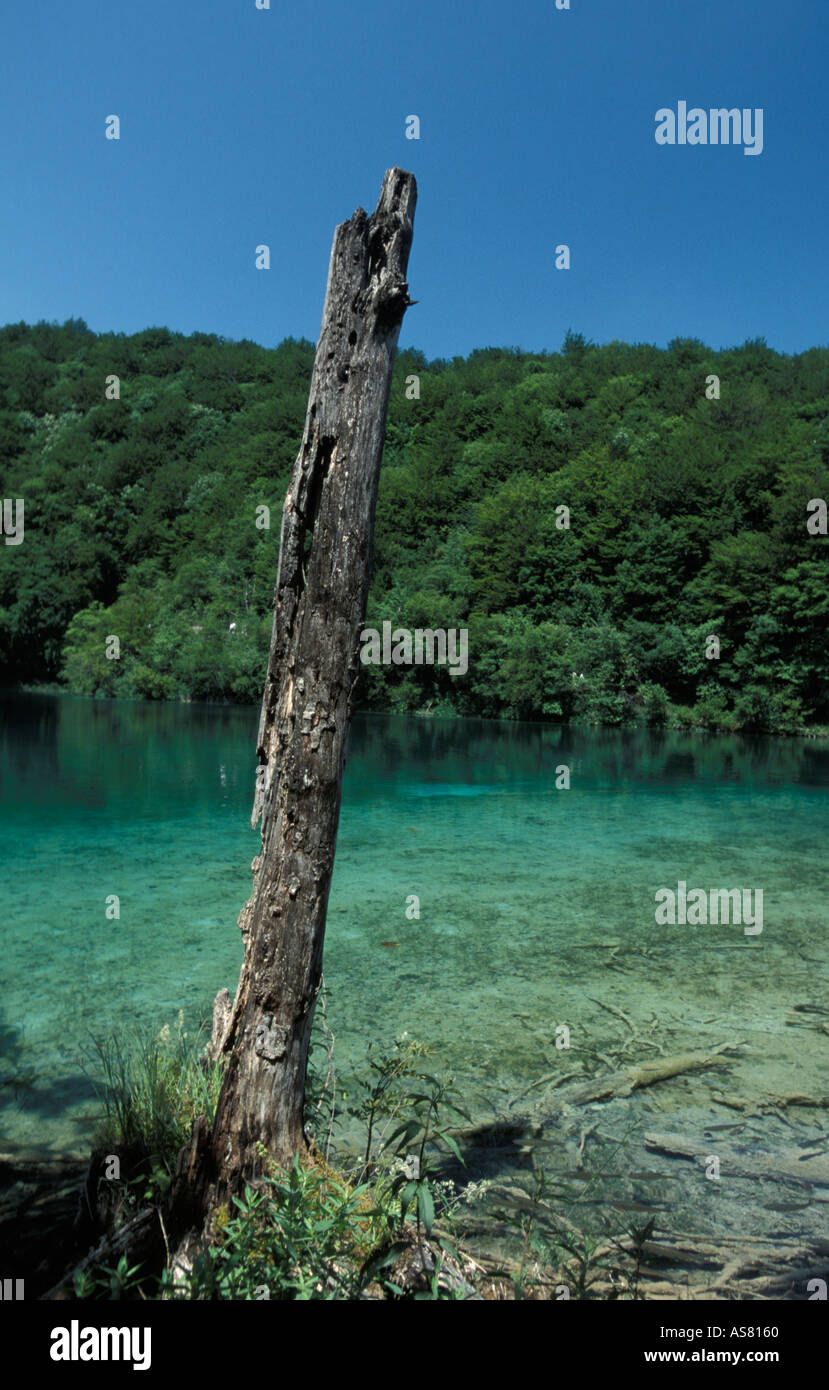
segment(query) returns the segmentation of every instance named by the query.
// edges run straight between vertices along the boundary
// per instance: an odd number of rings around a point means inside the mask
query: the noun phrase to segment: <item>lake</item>
[[[325,952],[328,1013],[341,1081],[364,1060],[368,1043],[386,1047],[403,1031],[434,1048],[434,1067],[450,1070],[477,1123],[544,1109],[563,1075],[739,1043],[726,1077],[689,1076],[588,1111],[602,1118],[608,1143],[629,1118],[642,1125],[702,1135],[740,1115],[713,1097],[717,1092],[759,1102],[790,1092],[826,1094],[825,994],[829,749],[821,742],[360,715],[351,730]],[[181,1009],[189,1028],[208,1014],[216,990],[235,987],[242,952],[236,917],[249,892],[258,834],[250,829],[257,711],[251,708],[94,701],[70,697],[6,694],[0,704],[0,840],[3,874],[2,1145],[56,1152],[82,1152],[89,1139],[94,1096],[87,1075],[91,1036],[174,1022]],[[657,893],[693,889],[762,891],[762,932],[737,924],[656,923]],[[817,1111],[800,1108],[768,1116],[740,1136],[749,1144],[814,1139]],[[572,1160],[570,1131],[562,1127],[560,1160]],[[527,1167],[527,1145],[515,1143],[514,1168]],[[105,915],[112,894],[121,902],[117,921]]]

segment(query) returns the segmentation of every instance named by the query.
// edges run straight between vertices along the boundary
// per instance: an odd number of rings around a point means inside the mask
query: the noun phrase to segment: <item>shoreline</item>
[[[753,739],[798,739],[806,741],[829,740],[829,725],[806,726],[787,731],[746,729],[678,722],[649,723],[645,720],[614,723],[572,720],[567,722],[541,719],[522,719],[458,713],[453,711],[435,711],[429,708],[405,709],[358,706],[354,711],[354,715],[426,719],[448,722],[474,721],[508,728],[516,725],[565,730],[601,729],[619,731],[645,731]],[[222,710],[259,710],[259,704],[226,700],[199,700],[181,697],[154,700],[105,694],[88,695],[55,684],[39,685],[0,685],[0,695],[30,695],[60,697],[117,705],[168,706],[183,705]]]

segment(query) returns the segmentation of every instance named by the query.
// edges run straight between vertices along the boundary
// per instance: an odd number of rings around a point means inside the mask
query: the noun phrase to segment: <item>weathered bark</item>
[[[345,746],[359,664],[359,634],[365,614],[375,507],[394,354],[404,312],[409,303],[406,275],[416,197],[415,177],[397,168],[386,173],[377,207],[370,217],[362,208],[336,229],[303,438],[284,505],[273,631],[257,744],[258,767],[252,825],[261,818],[262,850],[253,863],[253,892],[239,919],[246,951],[234,1002],[223,990],[214,1008],[213,1056],[228,1055],[227,1067],[212,1131],[199,1133],[181,1170],[212,1185],[213,1199],[262,1169],[259,1144],[280,1164],[304,1147],[303,1100],[311,1027],[321,976],[323,941],[340,806]]]

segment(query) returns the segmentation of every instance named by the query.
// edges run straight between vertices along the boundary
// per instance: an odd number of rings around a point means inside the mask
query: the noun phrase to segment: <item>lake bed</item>
[[[826,936],[829,751],[820,742],[359,715],[352,724],[326,942],[327,1013],[341,1086],[365,1060],[368,1044],[386,1050],[403,1031],[433,1048],[430,1070],[450,1070],[476,1125],[521,1121],[507,1147],[493,1143],[493,1170],[519,1181],[539,1161],[578,1180],[586,1155],[613,1157],[613,1184],[593,1182],[591,1201],[678,1212],[690,1202],[697,1225],[750,1230],[768,1193],[740,1176],[731,1206],[692,1154],[679,1163],[646,1147],[646,1135],[679,1135],[716,1153],[715,1134],[732,1165],[736,1144],[751,1156],[823,1143],[826,1111],[792,1103],[769,1109],[773,1097],[827,1093]],[[253,709],[95,701],[43,695],[6,695],[2,701],[0,833],[4,889],[2,1067],[2,1147],[49,1153],[82,1153],[89,1143],[95,1100],[89,1077],[92,1034],[124,1036],[135,1025],[159,1029],[183,1011],[187,1028],[206,1016],[218,988],[234,989],[242,953],[236,918],[249,890],[258,837],[250,828],[257,712]],[[678,1077],[561,1120],[555,1106],[561,1078],[730,1045],[726,1068]],[[740,923],[658,924],[656,894],[683,882],[691,888],[763,891],[763,931],[752,934]],[[789,1232],[824,1218],[826,1191],[820,1183],[780,1195],[772,1224]],[[105,915],[114,894],[121,916]]]

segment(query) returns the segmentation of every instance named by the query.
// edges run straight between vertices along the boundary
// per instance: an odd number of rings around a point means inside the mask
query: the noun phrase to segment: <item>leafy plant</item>
[[[129,1266],[127,1256],[122,1256],[114,1268],[100,1264],[94,1264],[81,1271],[76,1271],[73,1280],[76,1297],[82,1300],[91,1300],[107,1298],[111,1301],[120,1300],[137,1292],[141,1297],[145,1297],[142,1287],[143,1280],[138,1277],[140,1266]]]
[[[401,1224],[405,1222],[408,1213],[413,1207],[415,1212],[418,1247],[425,1265],[423,1236],[431,1236],[436,1214],[434,1179],[436,1174],[435,1157],[445,1147],[462,1165],[464,1160],[456,1140],[444,1125],[443,1116],[448,1111],[468,1120],[468,1113],[453,1100],[454,1092],[451,1078],[441,1079],[426,1073],[416,1073],[416,1079],[424,1089],[408,1091],[406,1097],[409,1115],[387,1138],[386,1147],[403,1159],[391,1178],[390,1191],[399,1200]]]
[[[394,1041],[391,1051],[376,1057],[370,1044],[368,1050],[369,1078],[355,1076],[354,1083],[362,1098],[346,1107],[349,1113],[366,1125],[366,1138],[362,1166],[362,1177],[370,1172],[374,1142],[383,1143],[390,1124],[396,1119],[411,1099],[410,1084],[415,1079],[422,1080],[417,1063],[430,1051],[425,1045],[403,1034]]]
[[[339,1300],[357,1298],[366,1282],[365,1265],[383,1231],[377,1222],[368,1186],[352,1187],[327,1167],[314,1162],[301,1162],[297,1155],[288,1170],[274,1169],[254,1187],[247,1186],[243,1195],[234,1199],[235,1214],[229,1218],[195,1262],[184,1290],[175,1287],[169,1274],[164,1281],[167,1293],[199,1299]]]

